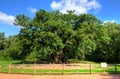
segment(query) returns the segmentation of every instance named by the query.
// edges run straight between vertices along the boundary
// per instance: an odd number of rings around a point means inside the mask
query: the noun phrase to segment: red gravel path
[[[6,74],[0,73],[0,79],[120,79],[120,74],[95,74],[89,75],[91,74],[76,75],[30,75],[16,74]]]

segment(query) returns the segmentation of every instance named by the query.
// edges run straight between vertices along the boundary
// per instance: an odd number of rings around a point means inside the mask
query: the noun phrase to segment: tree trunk
[[[54,55],[54,63],[58,64],[59,62],[59,54],[57,53],[52,54]]]

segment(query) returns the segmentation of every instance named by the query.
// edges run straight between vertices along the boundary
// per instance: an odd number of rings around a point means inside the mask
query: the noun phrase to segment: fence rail
[[[44,74],[42,75],[47,74],[63,74],[61,75],[68,74],[83,74],[84,72],[84,74],[88,73],[86,74],[99,73],[120,73],[120,64],[107,64],[107,67],[106,68],[102,68],[100,64],[86,64],[76,63],[74,64],[9,64],[8,66],[4,67],[0,66],[0,72],[5,73],[21,73],[25,74],[23,73],[28,74]]]

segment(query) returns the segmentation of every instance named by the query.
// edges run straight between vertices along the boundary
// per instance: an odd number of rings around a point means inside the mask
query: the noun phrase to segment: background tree
[[[108,47],[109,51],[107,52],[109,52],[108,56],[108,60],[106,61],[111,61],[115,63],[119,62],[120,58],[119,60],[120,54],[119,48],[120,50],[119,45],[120,38],[119,40],[120,35],[119,37],[120,31],[120,25],[119,24],[107,22],[107,23],[104,24],[107,29],[107,33],[108,33],[111,39],[110,43]]]
[[[4,33],[0,33],[0,50],[6,49],[5,48],[6,46],[5,45],[6,37],[5,39]]]
[[[7,37],[4,36],[4,33],[0,33],[0,59],[4,60],[2,59],[6,60],[17,59],[21,59],[19,57],[20,49],[19,42],[20,42],[17,36],[13,36]]]

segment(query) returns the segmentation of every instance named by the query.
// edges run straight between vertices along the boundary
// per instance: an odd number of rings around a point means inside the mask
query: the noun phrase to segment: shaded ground
[[[0,73],[0,79],[120,79],[120,74],[90,74],[92,75],[88,74],[76,75],[30,75],[16,74],[6,74]]]

